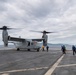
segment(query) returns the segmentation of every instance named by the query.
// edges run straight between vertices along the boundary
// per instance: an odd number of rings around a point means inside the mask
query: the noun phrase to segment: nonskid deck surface
[[[75,66],[76,66],[75,62],[76,64],[76,59],[75,61],[76,56],[73,56],[71,51],[67,52],[67,54],[65,55],[62,55],[62,53],[60,50],[49,50],[48,52],[46,51],[42,51],[38,52],[34,51],[27,51],[23,50],[21,51],[17,51],[14,49],[15,50],[11,49],[13,50],[0,50],[0,75],[46,75],[46,74],[50,68],[51,70],[54,64],[56,64],[60,57],[61,58],[63,56],[63,57],[60,62],[56,65],[54,66],[54,70],[52,71],[53,72],[47,75],[67,75],[71,73],[71,75],[76,75],[73,73],[76,73],[75,70],[76,70]]]

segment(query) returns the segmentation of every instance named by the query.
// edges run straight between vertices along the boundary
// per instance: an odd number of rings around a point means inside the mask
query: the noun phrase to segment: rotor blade
[[[33,32],[45,33],[50,33],[45,31],[45,30],[43,31],[39,31],[29,30]]]
[[[0,30],[3,30],[3,28],[0,28]]]
[[[42,31],[37,31],[29,30],[32,32],[37,32],[42,33]]]
[[[0,30],[9,30],[14,28],[9,28],[8,26],[4,26],[0,28]]]
[[[34,32],[45,33],[47,34],[52,33],[56,33],[54,32],[50,32],[43,30],[45,31],[35,31],[31,30],[30,31]]]
[[[53,32],[49,32],[45,31],[47,32],[41,32],[44,33],[48,33],[46,34],[51,33],[55,33]]]
[[[7,30],[13,29],[15,28],[7,28]]]

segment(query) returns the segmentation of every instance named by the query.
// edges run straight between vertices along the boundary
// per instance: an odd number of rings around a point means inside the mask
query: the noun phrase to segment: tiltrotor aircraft
[[[40,47],[38,42],[42,42],[43,40],[43,46],[47,46],[47,42],[48,36],[45,34],[52,33],[54,32],[41,31],[35,31],[33,32],[38,32],[43,33],[43,34],[42,38],[38,39],[28,39],[22,38],[18,37],[20,38],[14,37],[12,37],[8,35],[8,31],[7,30],[13,29],[6,26],[2,26],[4,27],[0,28],[0,30],[3,30],[2,35],[2,37],[4,44],[5,47],[9,45],[8,44],[9,42],[13,42],[15,46],[17,49],[18,52],[20,49],[27,49],[29,51],[32,49],[39,51]]]

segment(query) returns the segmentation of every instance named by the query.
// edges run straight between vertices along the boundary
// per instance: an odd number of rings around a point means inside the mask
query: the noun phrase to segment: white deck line
[[[63,67],[69,67],[76,66],[76,64],[69,64],[65,65],[61,65],[57,66],[58,68]]]
[[[64,55],[62,55],[52,67],[43,75],[52,75],[53,72],[61,61],[63,59]]]
[[[37,68],[34,68],[24,69],[12,70],[8,71],[4,71],[0,72],[0,74],[4,74],[8,73],[19,72],[29,71],[38,70],[44,69],[48,69],[48,67],[41,67]]]

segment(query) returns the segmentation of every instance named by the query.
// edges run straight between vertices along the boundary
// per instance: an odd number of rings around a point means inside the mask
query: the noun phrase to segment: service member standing
[[[44,46],[42,46],[42,50],[44,51]]]
[[[46,47],[48,53],[49,46]]]
[[[61,48],[61,49],[64,55],[65,53],[66,55],[66,47],[63,45]]]
[[[72,46],[73,54],[74,56],[76,52],[76,49],[74,45]]]

